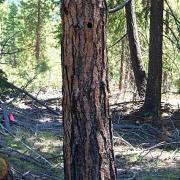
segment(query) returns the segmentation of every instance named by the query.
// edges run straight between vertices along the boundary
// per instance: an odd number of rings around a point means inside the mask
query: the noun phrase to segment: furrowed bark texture
[[[62,52],[63,84],[63,109],[64,131],[64,156],[65,178],[67,180],[116,180],[114,164],[114,159],[112,143],[112,139],[111,122],[109,116],[108,89],[107,73],[106,72],[107,65],[106,44],[105,34],[106,16],[107,11],[105,1],[103,0],[64,0],[62,3],[62,19],[63,29]]]
[[[136,85],[138,93],[140,97],[144,97],[145,93],[145,88],[146,80],[145,71],[142,64],[142,58],[138,33],[136,18],[135,9],[134,0],[132,0],[126,5],[125,10],[126,8],[126,17],[127,29],[129,44],[130,47],[131,63],[134,75]]]
[[[145,102],[143,108],[144,108],[146,112],[151,112],[153,113],[155,118],[159,118],[160,116],[161,102],[161,94],[162,74],[162,50],[163,30],[163,0],[151,0],[151,6],[150,13],[151,11],[150,20],[150,39],[149,60],[149,65],[148,72],[147,87],[146,91]]]

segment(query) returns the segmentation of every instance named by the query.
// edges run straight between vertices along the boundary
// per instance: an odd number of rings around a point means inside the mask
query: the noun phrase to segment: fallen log
[[[128,104],[134,104],[143,103],[145,101],[140,100],[142,101],[130,101],[126,102],[125,100],[125,102],[115,103],[114,104],[110,104],[110,107],[123,105]]]
[[[44,107],[49,111],[53,113],[54,113],[54,114],[59,116],[61,114],[59,113],[50,107],[48,106],[43,102],[35,97],[24,89],[22,89],[7,81],[5,82],[10,88],[15,89],[20,92],[29,97],[35,101],[39,104]]]
[[[60,97],[54,97],[56,98],[51,98],[43,100],[39,100],[43,103],[47,103],[46,104],[51,102],[54,101],[59,101],[57,102],[62,103],[62,98]],[[27,105],[32,104],[33,100],[28,100],[30,101],[25,101],[23,102]]]

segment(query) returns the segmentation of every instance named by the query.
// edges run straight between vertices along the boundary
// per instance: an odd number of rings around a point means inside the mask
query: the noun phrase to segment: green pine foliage
[[[62,33],[62,30],[60,16],[60,2],[55,0],[16,0],[12,1],[0,1],[0,66],[2,78],[6,77],[10,81],[21,87],[28,85],[29,90],[37,90],[43,87],[51,86],[54,87],[60,87],[61,77],[60,45]],[[180,89],[179,81],[180,77],[179,76],[180,58],[179,54],[180,48],[180,12],[179,14],[180,4],[178,0],[165,0],[164,17],[163,70],[163,78],[164,84],[168,84],[169,88],[177,90]],[[125,10],[124,9],[112,14],[108,14],[107,35],[108,58],[110,82],[111,87],[118,87],[119,80],[121,74],[120,69],[122,57],[122,53],[124,53],[124,60],[128,63],[130,58],[127,35],[124,39],[125,42],[124,49],[122,49],[122,41],[118,40],[126,34],[126,27]],[[147,73],[148,65],[149,35],[149,7],[142,4],[142,0],[136,0],[135,4],[139,36],[141,47],[143,62]],[[124,2],[124,0],[108,0],[107,2],[108,10]],[[39,40],[37,44],[37,33],[39,36]],[[38,53],[39,55],[37,60],[37,49],[39,49]],[[4,77],[2,72],[6,72]]]
[[[163,80],[164,80],[163,84],[169,85],[167,91],[171,90],[176,91],[178,88],[178,83],[176,83],[179,78],[180,70],[180,58],[179,54],[180,50],[180,20],[179,22],[180,16],[180,4],[179,0],[175,0],[171,1],[169,0],[165,0],[164,17],[164,26],[163,49]],[[110,47],[114,44],[126,33],[126,29],[125,10],[123,9],[115,13],[108,15],[108,26],[107,41],[109,49],[108,50],[109,56],[108,63],[109,61],[109,66],[110,84],[118,88],[118,84],[121,74],[120,69],[121,63],[122,45],[122,41],[121,41],[112,47]],[[149,17],[150,13],[149,10],[150,10],[148,6],[143,6],[142,0],[135,1],[136,17],[137,17],[138,33],[140,41],[142,56],[143,63],[145,67],[146,73],[148,69],[149,49],[149,28],[150,22]],[[110,9],[124,2],[123,0],[108,0],[108,8]],[[128,45],[128,39],[126,38],[125,48],[124,50],[125,56],[124,58],[126,62],[129,62],[130,55]],[[168,19],[166,15],[168,11]]]
[[[15,1],[10,3],[5,3],[0,5],[0,10],[1,8],[0,15],[2,14],[0,23],[1,25],[0,35],[1,37],[1,42],[0,46],[4,48],[1,52],[0,62],[1,64],[1,69],[6,72],[8,79],[19,86],[26,86],[27,82],[31,82],[27,88],[34,89],[39,89],[48,85],[57,86],[59,87],[60,77],[60,45],[55,33],[54,33],[59,25],[59,20],[60,18],[58,14],[59,8],[53,1],[49,0],[40,0],[40,6],[37,0],[20,0],[19,2]],[[39,33],[39,58],[37,61],[36,54],[36,43],[37,33]],[[39,9],[39,18],[38,15],[38,7]],[[57,76],[56,80],[53,76]]]

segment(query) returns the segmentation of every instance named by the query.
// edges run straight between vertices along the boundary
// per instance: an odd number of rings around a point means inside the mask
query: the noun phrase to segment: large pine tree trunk
[[[151,0],[151,4],[150,13],[151,11],[150,18],[150,39],[149,58],[149,62],[148,75],[146,93],[145,98],[145,102],[142,109],[144,109],[145,112],[150,113],[153,115],[154,119],[156,119],[160,117],[161,102],[161,94],[162,74],[162,50],[163,30],[163,0]]]
[[[63,111],[64,133],[64,164],[65,180],[112,180],[116,179],[115,173],[112,137],[111,121],[109,117],[108,88],[107,90],[108,85],[106,69],[107,67],[106,42],[105,34],[106,16],[107,11],[105,1],[101,0],[94,1],[92,0],[77,0],[75,1],[63,0],[62,5],[62,19],[63,29],[62,52],[63,85]]]
[[[145,72],[142,63],[142,58],[138,33],[136,18],[134,2],[134,0],[132,0],[128,2],[125,8],[126,10],[126,15],[127,29],[129,44],[130,47],[131,63],[134,75],[136,85],[138,93],[140,97],[143,97],[145,93],[145,80],[146,82]]]

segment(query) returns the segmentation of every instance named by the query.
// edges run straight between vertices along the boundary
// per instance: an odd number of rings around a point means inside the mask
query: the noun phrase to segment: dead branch
[[[112,45],[107,48],[109,49],[113,47],[124,39],[127,35],[127,33],[125,34]]]
[[[129,101],[125,102],[127,101],[119,103],[110,104],[110,107],[114,106],[118,106],[128,104],[132,104],[143,103],[145,101],[140,100],[142,101]]]
[[[124,8],[127,4],[128,3],[132,0],[125,0],[122,4],[118,5],[114,8],[109,10],[109,13],[114,13]]]
[[[0,151],[1,154],[8,155],[10,157],[15,157],[19,159],[24,161],[24,160],[29,162],[32,163],[33,163],[42,168],[44,168],[48,169],[49,168],[41,163],[43,162],[40,162],[32,157],[21,153],[18,151],[9,147],[3,147],[5,148],[1,148]]]
[[[161,148],[160,147],[169,145],[178,144],[180,145],[180,141],[174,142],[175,141],[171,142],[167,142],[163,141],[164,142],[161,142],[153,146],[142,151],[139,155],[139,158],[145,151],[146,153],[140,158],[142,159],[153,150],[157,148]]]
[[[39,104],[44,107],[46,107],[47,110],[53,113],[54,113],[54,114],[59,116],[60,114],[56,111],[50,107],[46,105],[46,104],[39,100],[24,89],[22,89],[7,81],[6,82],[8,86],[9,86],[13,89],[15,89],[29,97],[35,101]]]
[[[51,102],[54,101],[58,101],[60,104],[62,102],[62,98],[60,97],[54,97],[56,98],[51,98],[43,100],[39,100],[43,103],[47,103],[46,104]],[[29,100],[31,101],[25,101],[25,103],[26,105],[31,104],[32,104],[33,100]]]
[[[55,166],[44,157],[37,152],[25,143],[22,141],[20,141],[23,146],[24,146],[35,155],[38,157],[36,158],[40,158],[42,160],[52,168]],[[15,139],[16,139],[16,136],[12,134],[9,130],[4,127],[4,128],[8,133],[10,135]]]

